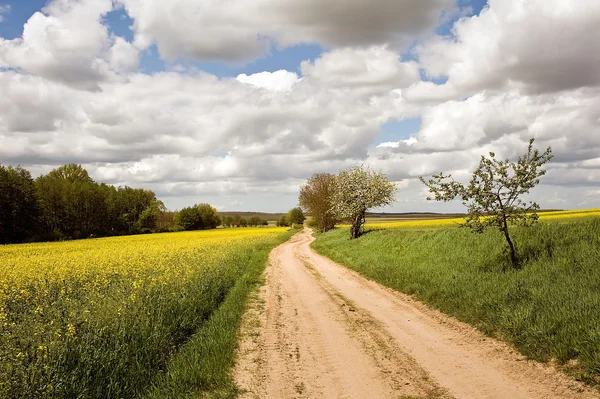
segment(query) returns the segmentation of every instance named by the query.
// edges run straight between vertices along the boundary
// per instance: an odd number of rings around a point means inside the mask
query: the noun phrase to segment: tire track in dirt
[[[266,283],[252,300],[244,317],[241,340],[234,375],[244,398],[509,398],[600,398],[597,393],[568,378],[549,366],[526,360],[505,344],[484,336],[472,328],[425,306],[409,297],[376,284],[316,253],[309,246],[313,239],[310,230],[306,229],[272,251],[266,273]]]

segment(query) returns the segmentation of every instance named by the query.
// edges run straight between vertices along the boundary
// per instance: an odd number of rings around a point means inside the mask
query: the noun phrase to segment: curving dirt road
[[[310,230],[306,229],[272,251],[266,274],[266,283],[252,300],[244,318],[240,346],[234,374],[244,398],[508,398],[512,399],[549,398],[600,398],[599,394],[566,377],[551,367],[527,360],[505,344],[486,337],[472,328],[425,306],[409,297],[374,283],[314,252],[309,245],[313,239]]]

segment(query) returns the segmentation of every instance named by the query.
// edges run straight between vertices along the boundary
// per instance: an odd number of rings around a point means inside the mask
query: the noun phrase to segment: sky
[[[430,211],[451,212],[464,210],[460,202],[440,203],[426,201],[427,191],[417,178],[444,171],[465,182],[483,154],[493,151],[501,158],[515,159],[524,152],[531,137],[540,150],[551,145],[555,158],[546,166],[547,174],[529,196],[543,208],[564,209],[600,207],[600,4],[597,0],[330,0],[230,0],[226,3],[216,0],[0,0],[0,164],[24,166],[37,176],[65,163],[81,163],[96,181],[152,189],[171,210],[207,201],[219,210],[280,212],[297,205],[299,187],[315,172],[336,173],[351,166],[364,165],[383,172],[398,185],[397,202],[381,211],[396,212]]]

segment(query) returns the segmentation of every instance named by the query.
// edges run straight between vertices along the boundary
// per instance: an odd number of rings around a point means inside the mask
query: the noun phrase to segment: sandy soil
[[[252,299],[244,318],[241,338],[234,375],[244,398],[557,398],[600,398],[599,394],[568,378],[552,367],[527,360],[506,344],[484,336],[473,328],[431,309],[409,297],[372,282],[316,253],[309,246],[313,239],[310,230],[306,229],[272,251],[266,274],[266,283]]]

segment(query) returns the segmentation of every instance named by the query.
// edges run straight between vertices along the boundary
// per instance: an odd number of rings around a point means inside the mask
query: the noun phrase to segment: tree
[[[433,197],[428,197],[427,200],[449,201],[459,196],[464,204],[468,209],[465,226],[477,233],[482,233],[487,227],[494,227],[503,233],[507,243],[512,265],[516,268],[519,264],[519,260],[517,250],[509,231],[509,225],[529,226],[537,222],[539,206],[536,202],[525,202],[521,197],[527,193],[540,182],[540,178],[547,172],[540,168],[553,157],[551,147],[542,153],[533,148],[534,138],[529,143],[527,153],[519,157],[517,163],[507,160],[497,160],[493,152],[489,152],[489,158],[483,156],[468,185],[464,185],[455,181],[451,175],[435,174],[429,181],[419,178],[428,188]]]
[[[220,218],[216,209],[210,205],[206,203],[202,203],[195,206],[201,219],[201,229],[214,229],[221,224]]]
[[[239,226],[243,227],[247,227],[248,226],[248,222],[246,218],[242,217],[241,217],[239,222]]]
[[[277,222],[277,226],[280,227],[285,227],[289,226],[289,224],[288,220],[287,215],[281,215]]]
[[[242,217],[239,215],[234,215],[232,219],[233,219],[232,225],[236,227],[241,227],[241,221]]]
[[[81,165],[69,164],[54,169],[45,176],[40,176],[36,181],[37,194],[42,214],[42,223],[46,232],[46,238],[54,239],[71,238],[82,238],[94,235],[106,235],[106,221],[109,217],[108,205],[105,196],[106,190],[92,180],[86,170]]]
[[[334,214],[339,218],[349,220],[351,224],[350,234],[350,238],[353,239],[360,237],[363,233],[366,211],[371,208],[389,205],[395,201],[395,195],[396,185],[388,180],[385,174],[360,166],[355,166],[340,172],[335,181],[335,190],[332,201]]]
[[[175,215],[175,223],[185,230],[191,230],[214,229],[221,223],[217,210],[208,204],[204,203],[184,208]]]
[[[0,165],[0,244],[5,243],[21,242],[33,240],[38,226],[39,207],[34,182],[29,171],[19,167],[14,168],[10,166],[6,167]]]
[[[10,241],[30,241],[35,239],[52,240],[70,238],[82,238],[153,231],[158,227],[164,230],[165,226],[158,226],[160,216],[165,213],[164,205],[156,199],[155,193],[149,190],[135,189],[128,187],[115,187],[94,182],[82,165],[68,164],[57,168],[33,181],[30,173],[24,169],[0,166],[0,242],[8,241],[5,235],[11,236]]]
[[[175,226],[174,218],[175,212],[169,211],[165,211],[160,213],[157,220],[156,227],[155,231],[160,232],[165,232],[171,230]]]
[[[175,224],[179,226],[185,230],[198,230],[202,228],[202,220],[197,209],[194,205],[193,207],[185,207],[175,214],[174,218]]]
[[[138,230],[145,233],[155,231],[157,228],[159,218],[161,214],[167,211],[167,210],[163,202],[159,200],[154,200],[140,215],[137,226]]]
[[[287,219],[290,225],[294,226],[295,224],[298,225],[303,225],[304,222],[306,218],[301,208],[298,207],[290,209],[287,215]]]
[[[233,223],[233,217],[228,215],[226,215],[221,217],[223,227],[232,227]]]
[[[333,211],[333,196],[335,192],[335,175],[324,173],[315,174],[300,188],[299,203],[303,210],[312,216],[315,224],[320,231],[325,232],[330,230],[335,226],[336,220]]]
[[[248,225],[254,227],[258,226],[262,224],[262,220],[260,217],[256,216],[253,216],[248,219]]]
[[[89,175],[86,169],[81,166],[83,165],[73,164],[67,164],[54,169],[47,175],[52,178],[66,180],[72,183],[82,182],[87,183],[93,183],[93,181]]]

